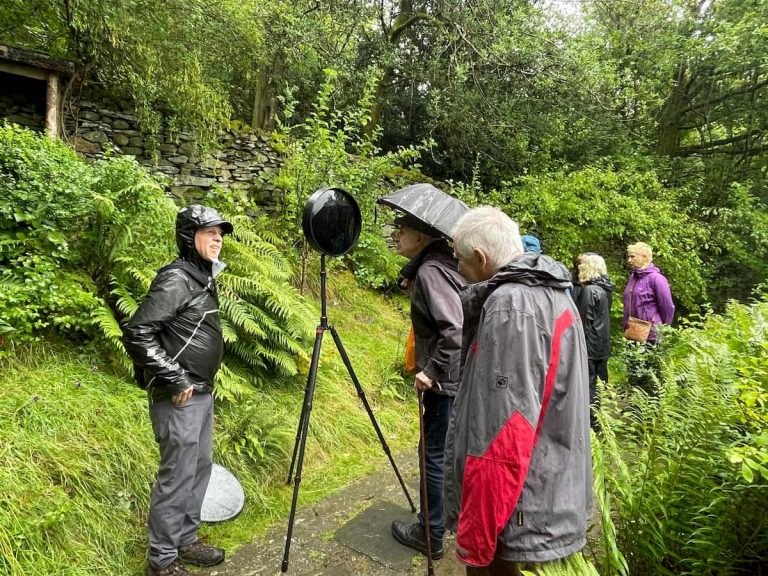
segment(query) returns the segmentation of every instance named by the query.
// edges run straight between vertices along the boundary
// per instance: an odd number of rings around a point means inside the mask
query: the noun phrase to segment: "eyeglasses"
[[[215,238],[216,236],[223,237],[222,231],[217,227],[212,227],[210,228],[203,228],[200,232],[209,238]]]

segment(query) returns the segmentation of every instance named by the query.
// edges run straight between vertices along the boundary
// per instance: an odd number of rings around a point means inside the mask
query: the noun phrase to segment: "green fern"
[[[100,329],[106,340],[115,360],[124,370],[129,371],[131,368],[131,364],[127,356],[122,340],[122,331],[111,309],[104,304],[92,312],[92,318],[95,325]]]
[[[604,428],[594,448],[596,492],[600,506],[604,543],[600,551],[608,568],[623,574],[622,556],[630,575],[752,574],[768,554],[768,525],[761,511],[768,507],[768,485],[765,480],[750,482],[751,474],[742,474],[743,467],[733,465],[727,456],[741,445],[767,457],[764,447],[752,440],[768,428],[764,407],[745,420],[742,374],[749,373],[752,396],[768,388],[764,372],[762,382],[754,366],[764,349],[766,302],[749,307],[732,304],[726,316],[711,316],[698,326],[668,333],[661,346],[648,352],[659,355],[663,369],[656,398],[635,390],[626,399],[615,385],[607,386],[602,397],[600,418]]]
[[[522,576],[600,576],[593,564],[580,553],[575,553],[565,558],[553,561],[544,562],[536,565],[535,571],[521,570]]]

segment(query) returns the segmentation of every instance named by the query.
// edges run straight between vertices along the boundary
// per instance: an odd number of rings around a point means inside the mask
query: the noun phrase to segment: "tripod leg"
[[[387,444],[361,386],[352,366],[349,358],[338,334],[334,327],[330,326],[329,328],[335,343],[344,363],[355,386],[357,393],[367,412],[379,439],[383,449],[389,460],[404,493],[411,507],[411,512],[416,512],[416,508],[392,456],[390,449]]]
[[[285,573],[288,569],[288,561],[296,510],[305,450],[311,412],[317,372],[324,329],[322,326],[318,326],[316,334],[308,378],[297,435],[294,451],[294,460],[296,464],[296,472],[292,500],[281,571]],[[291,465],[291,472],[293,471],[294,461]],[[299,459],[296,461],[297,450]],[[289,472],[289,484],[291,474]]]
[[[308,408],[311,410],[310,384],[314,384],[315,377],[319,360],[319,352],[322,340],[324,329],[321,325],[317,327],[316,335],[310,367],[301,414],[298,425],[293,453],[286,484],[291,484],[295,465],[305,420],[307,416]]]

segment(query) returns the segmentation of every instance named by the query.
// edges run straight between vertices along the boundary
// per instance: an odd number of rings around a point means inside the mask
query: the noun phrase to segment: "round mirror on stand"
[[[318,251],[329,256],[341,256],[352,250],[357,242],[361,231],[362,219],[358,204],[350,194],[340,188],[325,188],[317,191],[309,198],[305,206],[302,219],[302,227],[307,241]]]

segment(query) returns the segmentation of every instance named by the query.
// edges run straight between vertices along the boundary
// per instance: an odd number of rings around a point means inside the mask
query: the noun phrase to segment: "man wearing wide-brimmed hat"
[[[159,446],[160,460],[156,483],[152,493],[148,523],[149,552],[148,557],[148,576],[190,576],[182,562],[204,566],[213,566],[225,560],[223,550],[202,543],[198,537],[202,505],[212,470],[213,386],[223,353],[223,337],[218,312],[218,297],[214,278],[224,267],[219,258],[224,235],[233,233],[233,226],[214,209],[197,204],[179,210],[176,221],[176,238],[180,257],[159,271],[140,307],[124,328],[124,344],[135,366],[137,383],[148,391],[150,416],[154,434]]]

